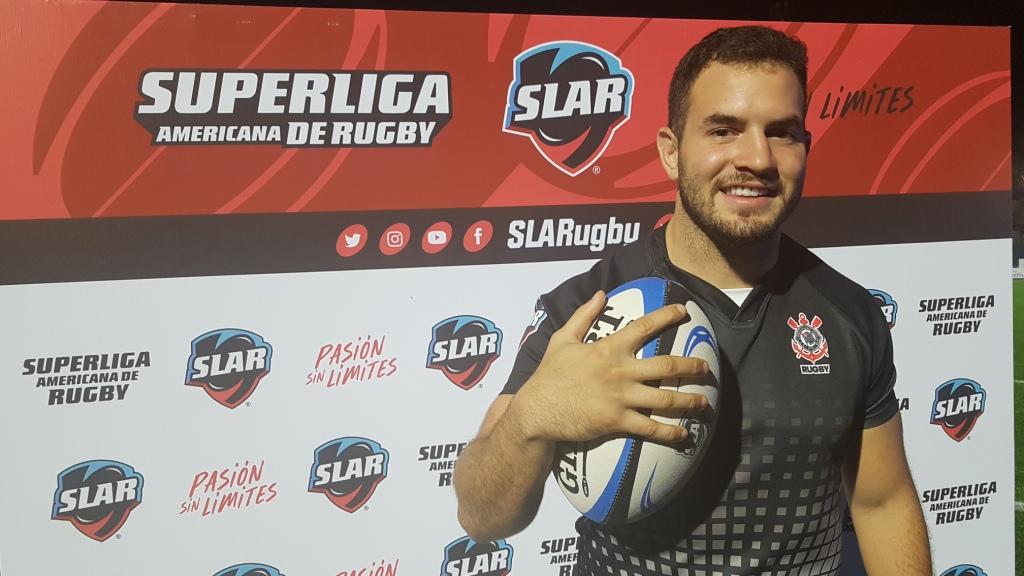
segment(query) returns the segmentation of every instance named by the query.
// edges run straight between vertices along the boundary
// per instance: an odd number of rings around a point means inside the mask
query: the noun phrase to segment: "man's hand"
[[[592,324],[604,309],[605,297],[600,291],[578,309],[561,329],[552,334],[542,361],[532,376],[515,395],[499,395],[489,408],[477,438],[466,447],[455,467],[453,481],[459,503],[458,519],[469,535],[479,542],[507,537],[525,528],[533,520],[543,496],[544,480],[550,475],[557,441],[584,441],[616,433],[626,433],[662,442],[674,442],[686,438],[685,428],[660,423],[637,411],[646,409],[667,417],[702,411],[708,402],[703,395],[681,393],[645,385],[645,381],[682,377],[707,376],[709,370],[704,360],[667,356],[638,360],[635,352],[664,329],[688,318],[684,306],[667,306],[626,325],[621,330],[594,343],[581,343]]]
[[[703,395],[682,393],[650,386],[644,381],[703,376],[710,370],[702,359],[665,355],[643,359],[636,359],[636,351],[669,326],[687,319],[686,308],[678,304],[666,306],[631,322],[617,332],[588,345],[582,342],[592,324],[604,308],[605,294],[599,292],[577,310],[561,329],[552,335],[544,356],[535,373],[513,399],[509,410],[520,425],[524,439],[550,441],[584,441],[616,433],[624,433],[661,442],[678,442],[687,436],[683,427],[661,423],[637,411],[646,408],[666,417],[698,412],[706,407],[708,401]]]

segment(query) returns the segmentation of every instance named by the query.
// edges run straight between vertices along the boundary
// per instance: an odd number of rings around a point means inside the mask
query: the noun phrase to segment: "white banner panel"
[[[536,296],[590,265],[588,261],[527,264],[15,286],[1,287],[2,315],[12,337],[0,351],[5,381],[0,409],[0,435],[0,458],[14,464],[2,480],[0,542],[44,542],[63,553],[40,555],[31,547],[4,546],[4,573],[13,576],[75,572],[129,575],[159,558],[159,573],[209,574],[230,565],[259,561],[289,574],[333,574],[400,565],[403,573],[438,573],[446,545],[462,537],[450,483],[451,464],[503,384]],[[996,359],[1010,356],[1010,288],[1003,265],[1009,240],[818,249],[819,256],[857,281],[892,296],[898,385],[909,457],[931,531],[936,568],[966,564],[982,565],[992,574],[1012,572],[1012,491],[1010,365]],[[248,332],[263,338],[267,370],[248,397],[233,409],[221,404],[203,387],[185,384],[194,341],[213,331]],[[575,553],[574,511],[550,481],[539,516],[529,528],[508,540],[515,574],[566,575]],[[458,316],[488,320],[500,333],[500,351],[479,383],[465,390],[430,363],[433,326]],[[974,420],[963,438],[933,419],[941,385],[961,378],[983,389],[982,410],[966,401]],[[124,498],[139,500],[103,544],[53,516]],[[87,462],[130,467],[108,492],[66,491],[75,481],[59,474]],[[320,472],[350,481],[379,476],[371,495],[356,507],[309,488]],[[314,457],[318,447],[367,439],[386,451],[386,470],[375,470],[372,453],[355,464]],[[243,354],[222,353],[198,366],[230,373]],[[935,321],[931,314],[968,314],[971,320]],[[972,329],[945,333],[949,321]]]

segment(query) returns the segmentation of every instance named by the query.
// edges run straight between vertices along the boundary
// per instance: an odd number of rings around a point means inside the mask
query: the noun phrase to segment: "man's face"
[[[663,130],[659,140],[662,156],[671,177],[677,178],[682,207],[693,222],[715,242],[729,246],[755,243],[771,236],[798,201],[802,190],[809,140],[804,128],[804,97],[796,76],[788,67],[777,65],[730,65],[712,62],[697,78],[690,93],[680,140],[673,147],[671,132]]]

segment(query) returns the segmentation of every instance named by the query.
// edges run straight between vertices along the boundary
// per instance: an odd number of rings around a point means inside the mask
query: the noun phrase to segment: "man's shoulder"
[[[599,260],[586,271],[571,277],[540,297],[543,307],[558,320],[564,321],[580,305],[591,297],[598,290],[608,291],[630,280],[656,274],[657,268],[656,252],[651,245],[651,234],[642,236],[636,241],[615,251]]]
[[[819,297],[829,302],[846,316],[860,329],[872,331],[882,316],[878,305],[867,289],[841,272],[832,267],[815,254],[789,237],[784,236],[780,250],[780,260],[793,282],[802,282]]]
[[[515,394],[528,379],[542,359],[552,334],[562,327],[579,306],[588,300],[599,290],[607,292],[629,280],[651,274],[653,270],[649,256],[649,237],[642,237],[635,242],[619,249],[598,261],[588,270],[566,280],[550,291],[539,297],[532,322],[521,339],[520,348],[508,380],[501,394]]]

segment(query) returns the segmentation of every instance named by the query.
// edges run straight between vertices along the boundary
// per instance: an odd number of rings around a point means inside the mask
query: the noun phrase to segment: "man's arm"
[[[844,465],[844,481],[859,545],[867,573],[873,575],[930,576],[932,571],[927,529],[915,486],[909,470],[904,449],[901,417],[898,413],[884,424],[862,430],[859,451],[855,450]]]
[[[456,463],[453,482],[459,502],[457,518],[469,536],[478,541],[489,541],[519,532],[532,522],[542,500],[544,481],[553,463],[554,443],[524,439],[514,415],[507,415],[514,396],[504,394],[497,397],[488,410],[476,439],[466,447]]]
[[[595,343],[583,344],[582,339],[604,306],[604,295],[599,292],[573,314],[563,327],[552,334],[543,358],[534,373],[514,396],[500,395],[489,409],[477,438],[463,451],[456,464],[453,481],[459,504],[458,519],[469,536],[480,542],[508,536],[525,528],[533,519],[541,501],[544,481],[551,470],[557,441],[585,441],[615,433],[625,433],[662,442],[676,442],[685,438],[685,428],[661,423],[639,413],[636,409],[649,409],[665,415],[679,415],[704,409],[705,397],[646,386],[646,381],[706,374],[709,369],[703,360],[670,356],[636,359],[635,351],[669,325],[686,319],[686,309],[678,305],[664,307],[632,322],[619,331]]]

